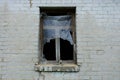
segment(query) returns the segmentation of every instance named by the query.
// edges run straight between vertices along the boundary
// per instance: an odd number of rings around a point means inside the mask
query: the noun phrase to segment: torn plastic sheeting
[[[43,22],[44,30],[44,43],[49,42],[50,42],[51,39],[60,38],[62,38],[64,40],[68,40],[73,46],[73,42],[72,37],[70,33],[71,29],[70,27],[71,23],[71,16],[69,15],[65,15],[67,16],[45,16],[44,19],[44,24]]]

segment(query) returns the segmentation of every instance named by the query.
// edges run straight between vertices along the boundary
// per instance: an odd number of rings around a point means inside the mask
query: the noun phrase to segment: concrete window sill
[[[35,64],[35,69],[36,71],[45,72],[51,72],[49,71],[56,72],[78,72],[80,69],[78,65],[74,64],[58,64],[60,65],[54,64],[37,64],[36,66]]]

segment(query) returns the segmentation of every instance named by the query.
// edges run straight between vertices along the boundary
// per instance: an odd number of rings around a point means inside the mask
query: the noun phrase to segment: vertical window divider
[[[60,61],[60,38],[56,38],[55,40],[56,44],[56,60],[58,64]]]

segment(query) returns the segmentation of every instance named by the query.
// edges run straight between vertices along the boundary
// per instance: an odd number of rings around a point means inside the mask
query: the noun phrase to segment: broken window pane
[[[56,60],[55,47],[55,39],[51,39],[49,43],[45,43],[44,46],[43,51],[44,55],[43,58],[47,60]]]
[[[60,40],[60,51],[61,55],[60,53],[60,59],[63,60],[73,60],[73,45],[71,45],[69,41],[61,39]],[[66,53],[67,53],[67,54],[66,55]],[[68,54],[69,54],[69,55],[68,56]]]
[[[44,19],[43,23],[44,29],[44,45],[46,42],[50,42],[51,39],[60,38],[64,40],[65,40],[69,41],[72,46],[73,44],[73,42],[72,37],[70,33],[71,29],[70,27],[71,23],[71,16],[70,15],[66,15],[64,16],[45,16]]]

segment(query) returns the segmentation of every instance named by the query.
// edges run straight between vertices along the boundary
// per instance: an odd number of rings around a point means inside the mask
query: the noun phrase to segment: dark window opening
[[[60,59],[63,60],[73,60],[73,45],[71,45],[69,41],[65,40],[64,40],[60,38]],[[56,57],[55,50],[56,52],[55,47],[56,49],[55,44],[55,39],[51,39],[53,40],[50,40],[50,42],[44,44],[43,53],[45,59],[50,60],[56,60]]]
[[[40,12],[48,13],[47,14],[47,15],[52,16],[64,15],[68,15],[72,13],[75,13],[75,7],[56,7],[58,8],[54,7],[42,7],[40,8]]]
[[[44,44],[43,53],[44,58],[48,60],[56,60],[55,47],[55,39],[51,39],[53,40],[50,40],[50,42]]]
[[[61,60],[73,60],[73,45],[71,45],[69,41],[61,39],[60,40],[60,56]]]

